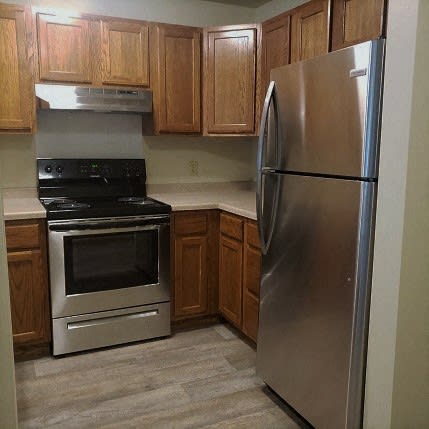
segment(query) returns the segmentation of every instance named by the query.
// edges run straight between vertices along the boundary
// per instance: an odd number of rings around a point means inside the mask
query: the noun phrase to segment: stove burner
[[[63,209],[73,209],[90,208],[90,204],[85,203],[71,202],[67,201],[69,202],[60,203],[58,204],[58,208]]]

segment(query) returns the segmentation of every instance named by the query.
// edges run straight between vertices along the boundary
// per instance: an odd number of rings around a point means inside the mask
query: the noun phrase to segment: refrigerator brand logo
[[[367,73],[367,68],[361,68],[359,69],[352,69],[350,72],[350,78],[360,77],[361,76],[365,76]]]

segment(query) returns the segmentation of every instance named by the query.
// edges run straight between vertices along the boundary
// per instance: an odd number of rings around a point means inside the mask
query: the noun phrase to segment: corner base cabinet
[[[261,257],[257,227],[256,222],[237,216],[221,212],[220,220],[219,279],[219,310],[221,315],[255,342],[257,338],[259,305],[259,292]]]
[[[46,245],[46,231],[45,222],[41,220],[7,221],[5,226],[6,234],[7,251],[13,338],[15,350],[20,346],[45,344],[49,342],[51,337],[50,325],[47,258]]]
[[[218,255],[218,211],[202,211],[178,212],[173,214],[171,231],[172,279],[172,320],[176,321],[191,318],[216,314],[218,306],[217,297],[218,291],[217,287],[218,283],[217,265]]]

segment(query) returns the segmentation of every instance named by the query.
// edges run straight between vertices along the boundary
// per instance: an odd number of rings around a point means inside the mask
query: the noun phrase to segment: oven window
[[[125,288],[158,283],[158,230],[154,230],[98,235],[64,237],[65,275],[65,286],[67,295],[79,294]]]

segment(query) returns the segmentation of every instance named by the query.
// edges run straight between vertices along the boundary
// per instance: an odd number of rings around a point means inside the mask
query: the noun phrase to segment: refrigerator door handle
[[[257,211],[257,216],[262,254],[267,254],[273,234],[277,209],[279,192],[279,181],[277,176],[276,183],[275,197],[268,230],[268,236],[265,235],[263,217],[263,201],[264,181],[263,176],[276,173],[277,169],[272,167],[265,167],[266,137],[266,130],[271,102],[273,102],[274,114],[276,162],[277,165],[281,158],[278,131],[278,109],[277,96],[275,82],[271,81],[265,98],[260,127],[260,134],[258,142],[257,159],[256,201]]]

